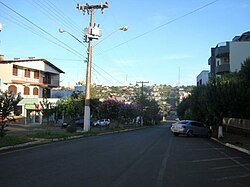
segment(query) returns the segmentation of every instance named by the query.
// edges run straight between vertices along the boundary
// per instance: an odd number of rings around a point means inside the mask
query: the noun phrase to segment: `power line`
[[[94,65],[100,69],[105,73],[108,75],[114,80],[119,83],[123,85],[126,85],[124,84],[118,80],[113,76],[99,66],[93,63],[93,65]]]
[[[31,21],[27,18],[22,15],[7,5],[0,1],[0,5],[1,4],[8,9],[13,12],[26,21],[47,35],[54,39],[58,42],[59,42],[59,43],[54,42],[44,37],[43,38],[47,39],[49,41],[65,49],[81,58],[83,57],[82,54],[81,54],[77,51],[69,46],[65,43],[60,40],[45,30],[36,24]],[[40,34],[39,36],[41,36]],[[61,44],[59,44],[60,42]]]
[[[80,36],[82,36],[82,28],[74,22],[75,21],[69,18],[69,17],[62,13],[64,11],[62,11],[54,4],[50,1],[46,0],[41,1],[39,0],[37,3],[37,0],[31,0],[36,4],[37,4],[40,8],[44,10],[43,13],[49,17],[50,19],[55,20],[56,20],[57,23],[62,24],[67,27],[69,25],[76,33],[80,33]]]
[[[181,19],[194,13],[211,5],[219,1],[220,0],[217,0],[210,2],[204,5],[189,12],[180,16],[165,23],[156,27],[141,34],[130,39],[115,46],[111,48],[104,51],[104,53],[114,49],[123,45],[127,43],[137,39],[148,34],[157,30],[163,27],[172,23]],[[100,53],[99,54],[100,56]]]
[[[37,35],[42,38],[47,40],[52,43],[53,43],[58,46],[61,47],[75,55],[81,58],[86,58],[76,51],[72,48],[70,46],[70,49],[66,48],[65,46],[58,43],[54,41],[47,37],[46,38],[46,34],[55,39],[56,38],[50,34],[39,26],[34,23],[27,18],[23,16],[19,13],[5,4],[1,2],[0,3],[5,7],[13,12],[26,21],[26,22],[23,21],[17,17],[15,17],[7,13],[5,13],[2,17],[3,17],[13,23]],[[125,85],[122,83],[99,66],[93,63],[93,65],[97,66],[100,69],[112,78],[112,80],[114,80],[118,82],[123,85]],[[63,59],[47,58],[49,59],[58,60],[77,61],[83,61],[83,59]],[[109,80],[100,73],[98,73],[99,75],[100,76],[106,80],[108,80],[109,84],[110,83],[112,82]],[[58,41],[64,44],[63,42],[58,39],[56,39]],[[10,17],[10,18],[3,16],[6,15]],[[34,28],[38,28],[39,30],[34,29]],[[65,44],[65,45],[69,47],[69,46]],[[94,71],[98,72],[97,70]],[[73,49],[75,51],[72,51]],[[39,4],[38,6],[40,7]],[[1,12],[0,14],[1,16]],[[49,16],[48,14],[47,16]],[[72,50],[70,50],[71,48]],[[29,25],[30,24],[32,25]]]
[[[91,68],[101,77],[109,84],[112,84],[112,80],[111,82],[107,77],[104,76],[98,71],[93,67]]]

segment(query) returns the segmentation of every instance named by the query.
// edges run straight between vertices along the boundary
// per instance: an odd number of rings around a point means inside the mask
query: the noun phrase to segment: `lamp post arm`
[[[93,49],[95,47],[105,40],[110,37],[115,33],[119,31],[121,29],[117,29],[119,30],[116,30],[111,33],[100,41],[93,46]]]
[[[61,33],[66,32],[68,34],[80,43],[87,48],[87,46],[80,40],[72,34],[71,33],[67,31],[62,28],[60,28],[59,31]]]
[[[128,28],[129,27],[126,26],[122,27],[114,31],[100,41],[93,46],[93,49],[95,47],[105,40],[110,37],[114,34],[120,30],[125,31],[129,30],[128,29]]]
[[[87,46],[80,40],[72,34],[66,31],[67,33],[80,43],[85,47],[87,48]]]

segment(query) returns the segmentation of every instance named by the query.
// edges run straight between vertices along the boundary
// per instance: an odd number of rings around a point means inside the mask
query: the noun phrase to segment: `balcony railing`
[[[224,45],[219,45],[219,43],[215,49],[215,57],[218,58],[225,56],[228,56],[229,54],[229,43],[228,42],[224,43],[222,44]]]
[[[228,72],[230,72],[230,64],[221,64],[223,65],[216,66],[215,71],[216,74],[222,74]]]
[[[18,76],[12,75],[12,79],[13,81],[17,81],[23,83],[39,83],[39,79],[32,78],[30,77]]]

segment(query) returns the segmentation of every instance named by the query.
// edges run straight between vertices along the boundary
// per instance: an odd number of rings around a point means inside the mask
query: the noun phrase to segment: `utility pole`
[[[92,40],[94,39],[98,39],[100,36],[100,31],[99,26],[96,26],[94,22],[94,17],[95,9],[101,9],[102,13],[103,13],[105,8],[108,8],[108,3],[106,2],[105,4],[95,5],[90,5],[87,3],[84,5],[77,4],[76,8],[79,10],[83,10],[82,11],[84,15],[87,11],[88,16],[89,14],[90,16],[90,20],[89,27],[85,28],[84,31],[88,38],[88,60],[87,64],[86,81],[86,93],[85,98],[84,117],[84,131],[89,131],[90,129],[90,109],[91,89],[91,79],[92,59]]]
[[[3,59],[3,54],[2,56],[0,52],[0,61],[4,60]],[[2,23],[0,21],[0,33],[2,30]],[[1,48],[1,39],[0,41],[0,50]]]
[[[143,92],[144,88],[143,90],[144,86],[144,83],[149,83],[149,81],[145,82],[143,81],[139,81],[141,82],[135,82],[138,84],[142,84],[141,89],[141,101],[142,113],[142,117],[141,115],[140,120],[141,126],[143,126],[143,108],[144,110],[143,101]]]
[[[141,91],[141,96],[143,99],[143,93],[144,83],[149,83],[149,81],[145,82],[143,81],[139,81],[141,82],[135,82],[138,84],[142,84]]]

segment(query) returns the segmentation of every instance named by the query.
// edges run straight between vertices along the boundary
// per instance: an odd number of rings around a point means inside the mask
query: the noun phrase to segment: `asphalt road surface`
[[[250,182],[250,156],[223,146],[208,138],[179,136],[175,137],[170,133],[169,124],[128,132],[111,134],[59,142],[55,143],[22,149],[4,153],[0,153],[0,186],[4,187],[8,186],[13,187],[18,186],[31,187],[41,186],[45,187],[54,186],[65,186],[98,187],[102,186],[113,187],[119,186],[130,187],[134,187],[193,186],[223,186],[227,187],[234,186],[249,186]]]

